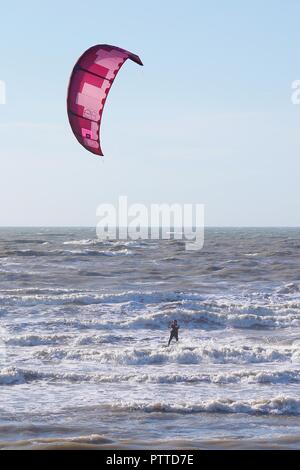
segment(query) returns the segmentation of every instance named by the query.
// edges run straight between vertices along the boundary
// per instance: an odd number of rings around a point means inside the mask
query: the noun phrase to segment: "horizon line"
[[[89,225],[0,225],[0,229],[7,228],[88,228],[92,229],[97,228],[97,226]],[[205,225],[203,229],[210,228],[299,228],[300,230],[300,225]]]

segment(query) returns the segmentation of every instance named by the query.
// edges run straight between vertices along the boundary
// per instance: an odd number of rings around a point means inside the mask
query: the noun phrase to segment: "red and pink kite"
[[[103,155],[100,143],[100,125],[104,106],[108,93],[117,74],[121,67],[128,58],[140,65],[144,65],[138,56],[126,50],[110,45],[96,45],[84,52],[75,65],[70,78],[67,97],[67,108],[70,125],[74,134],[81,145],[91,152],[97,155]]]

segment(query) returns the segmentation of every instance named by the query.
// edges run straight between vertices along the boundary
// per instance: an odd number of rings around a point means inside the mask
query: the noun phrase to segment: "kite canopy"
[[[67,109],[69,121],[73,132],[80,144],[84,146],[89,151],[97,155],[103,155],[100,143],[100,125],[104,106],[108,93],[117,74],[121,67],[128,58],[140,65],[144,65],[138,56],[126,50],[110,45],[97,45],[86,50],[76,63],[71,75],[68,89],[67,100]]]

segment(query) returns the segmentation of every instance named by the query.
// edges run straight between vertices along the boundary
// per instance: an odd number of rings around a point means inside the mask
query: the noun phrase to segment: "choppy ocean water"
[[[277,448],[300,448],[300,229],[206,229],[204,248],[198,252],[186,251],[182,241],[153,241],[101,242],[96,239],[94,228],[2,228],[0,232],[0,448],[73,447],[124,447]],[[169,322],[176,317],[180,325],[179,343],[167,347]]]

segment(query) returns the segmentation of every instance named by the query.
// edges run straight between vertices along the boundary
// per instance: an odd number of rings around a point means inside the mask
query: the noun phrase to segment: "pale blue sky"
[[[300,46],[300,1],[294,0],[160,1],[38,1],[23,2],[12,0],[0,7],[0,79],[6,81],[7,105],[0,105],[0,184],[1,212],[0,225],[95,225],[96,206],[102,202],[115,202],[119,195],[128,195],[130,202],[196,202],[205,204],[206,225],[244,225],[300,225],[300,106],[291,105],[291,82],[300,78],[299,50]],[[102,146],[105,156],[103,162],[80,146],[70,131],[65,109],[66,89],[70,73],[77,58],[89,46],[102,43],[113,44],[139,54],[144,63],[143,69],[128,60],[117,77],[107,101],[102,124]]]

